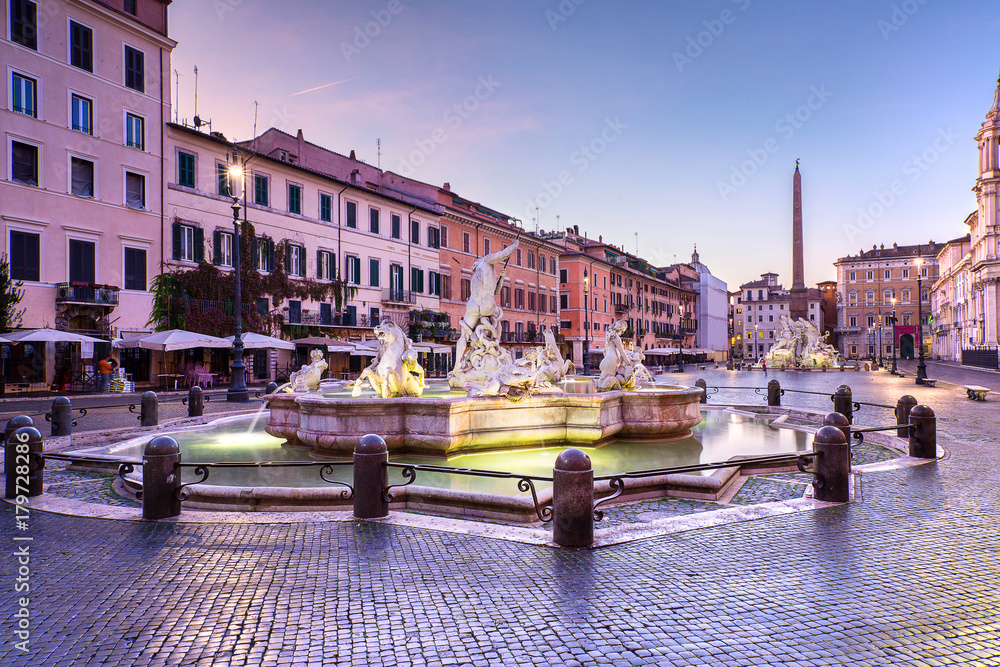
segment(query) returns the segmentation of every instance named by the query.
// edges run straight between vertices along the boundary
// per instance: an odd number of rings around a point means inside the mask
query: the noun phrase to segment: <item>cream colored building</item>
[[[963,347],[971,346],[976,333],[970,301],[970,234],[963,237],[947,242],[937,256],[939,275],[931,290],[931,308],[933,315],[933,358],[960,362]],[[972,213],[966,221],[969,226],[973,226],[976,214]]]

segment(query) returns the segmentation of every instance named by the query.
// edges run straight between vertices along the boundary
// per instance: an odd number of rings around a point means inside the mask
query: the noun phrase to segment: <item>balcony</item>
[[[617,304],[617,302],[614,306],[614,311],[616,316],[619,315],[623,315],[627,313],[629,309],[629,305],[626,303]]]
[[[57,304],[66,304],[70,303],[102,306],[113,308],[118,305],[120,288],[114,286],[83,283],[56,283],[57,290],[55,300]]]
[[[417,294],[411,291],[394,288],[385,288],[382,292],[382,302],[385,304],[394,304],[413,305],[417,303]]]

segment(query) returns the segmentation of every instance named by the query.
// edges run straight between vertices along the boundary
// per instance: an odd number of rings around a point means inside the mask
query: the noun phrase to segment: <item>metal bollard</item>
[[[814,481],[814,498],[821,501],[834,502],[848,502],[850,495],[850,448],[841,429],[833,426],[824,426],[818,430],[814,438],[813,449],[816,454],[813,467]]]
[[[918,458],[936,458],[936,418],[934,412],[928,405],[917,405],[910,410],[909,417],[909,423],[914,426],[910,429],[909,438],[909,455]]]
[[[13,499],[21,495],[32,497],[43,494],[44,478],[44,460],[38,457],[45,452],[41,433],[32,426],[23,426],[12,433],[5,443],[5,498]]]
[[[188,402],[188,417],[199,417],[204,415],[204,397],[203,392],[200,386],[194,385],[189,389]]]
[[[897,431],[897,437],[905,438],[909,437],[910,431],[907,427],[909,423],[909,415],[913,407],[917,405],[916,399],[910,395],[904,395],[898,399],[895,411],[896,423],[900,427]]]
[[[276,392],[278,386],[277,383],[272,381],[267,384],[265,390],[266,395],[272,394]]]
[[[148,391],[143,394],[141,401],[141,412],[139,418],[142,426],[154,426],[158,425],[158,401],[156,392]]]
[[[851,425],[845,416],[838,412],[830,412],[824,418],[822,426],[833,426],[841,430],[844,435],[846,441],[850,446],[851,442]]]
[[[582,450],[575,448],[567,448],[557,457],[553,472],[553,540],[561,546],[572,547],[584,547],[592,545],[594,537],[594,506],[593,469],[590,458]]]
[[[700,401],[701,405],[707,403],[707,385],[705,379],[699,379],[695,381],[695,386],[701,389]]]
[[[768,382],[767,389],[767,406],[780,406],[781,404],[780,398],[781,394],[781,390],[779,380],[773,379]]]
[[[70,399],[64,396],[61,396],[54,399],[51,410],[51,436],[68,436],[72,434],[73,419],[72,416],[72,407]]]
[[[146,444],[143,454],[143,479],[142,502],[144,519],[153,520],[178,516],[181,512],[181,502],[178,492],[181,486],[181,468],[177,466],[181,461],[180,449],[176,441],[169,436],[159,436]]]
[[[831,398],[834,405],[834,411],[843,415],[847,418],[849,423],[853,423],[853,401],[851,388],[847,385],[840,385]]]
[[[354,492],[354,517],[359,518],[380,518],[388,515],[388,501],[385,495],[385,490],[388,486],[388,477],[387,473],[388,451],[385,441],[377,434],[368,434],[360,438],[355,448],[353,462]]]

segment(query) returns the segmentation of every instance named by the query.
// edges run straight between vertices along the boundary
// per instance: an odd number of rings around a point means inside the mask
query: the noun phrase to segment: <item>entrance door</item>
[[[899,339],[899,353],[901,359],[913,359],[915,348],[913,334],[902,334]]]

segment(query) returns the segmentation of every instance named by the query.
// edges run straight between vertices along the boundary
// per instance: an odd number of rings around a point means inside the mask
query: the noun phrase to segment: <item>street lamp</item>
[[[683,315],[684,308],[683,303],[679,303],[679,330],[680,334],[679,343],[678,368],[678,372],[684,372],[683,363],[684,335],[684,328],[683,324],[684,314]]]
[[[893,296],[891,300],[892,304],[892,313],[891,317],[892,327],[892,365],[891,374],[896,375],[898,374],[897,369],[897,363],[896,342],[897,338],[896,333],[897,318],[896,313],[896,300]]]
[[[249,392],[245,380],[244,348],[241,337],[242,329],[241,274],[241,234],[239,216],[241,208],[239,200],[245,189],[243,185],[243,168],[246,161],[235,146],[227,154],[228,171],[227,186],[228,195],[232,198],[234,232],[233,237],[233,260],[235,283],[235,312],[233,354],[233,361],[231,365],[231,384],[227,393],[227,401],[232,402],[248,402]],[[240,187],[236,187],[237,182]]]
[[[589,360],[588,358],[589,348],[589,279],[587,269],[584,269],[584,301],[585,323],[585,339],[583,349],[583,361],[584,375],[589,375]]]
[[[918,324],[917,328],[918,334],[918,362],[915,383],[921,385],[927,377],[924,356],[922,329],[923,324],[922,311],[922,277],[921,273],[923,260],[918,251],[918,255],[915,261],[917,269],[918,291]]]
[[[753,351],[753,359],[755,366],[759,361],[758,337],[758,325],[756,322],[754,325],[754,340],[752,349]]]

